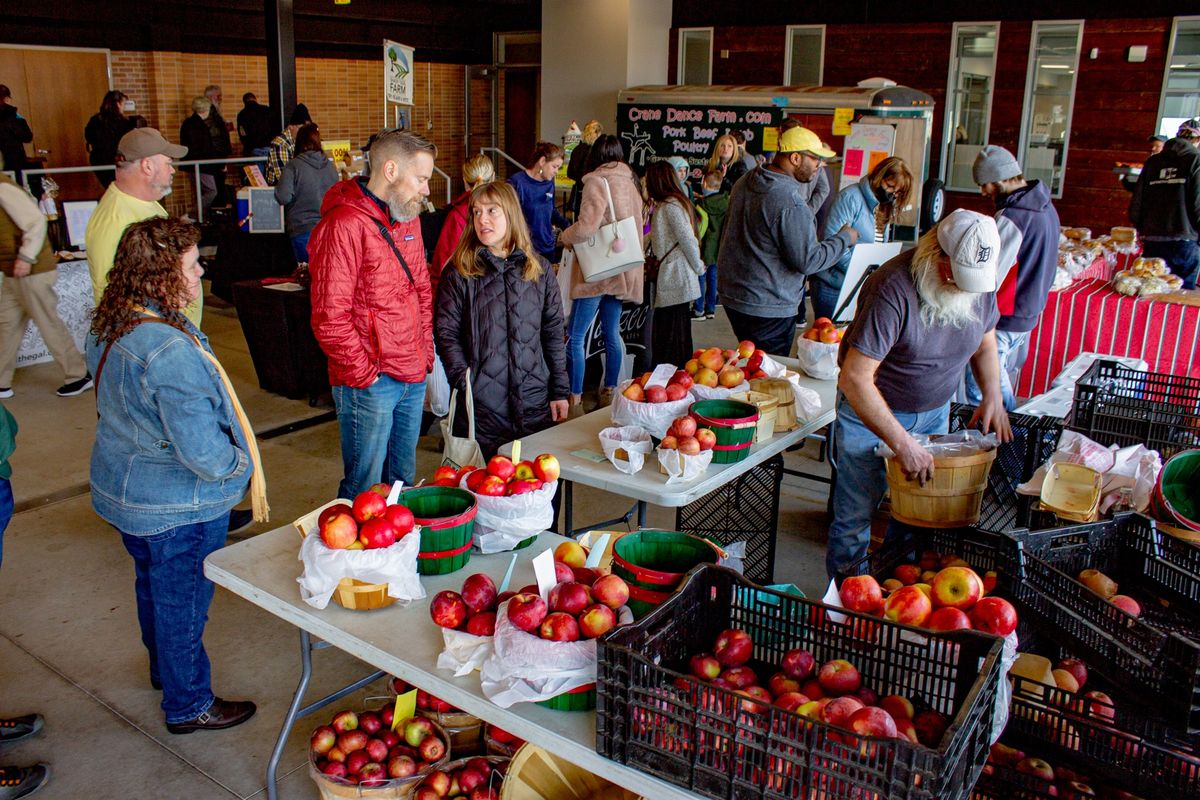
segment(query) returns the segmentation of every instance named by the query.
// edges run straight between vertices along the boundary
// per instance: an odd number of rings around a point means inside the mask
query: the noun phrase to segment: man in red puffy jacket
[[[337,183],[324,195],[320,221],[312,233],[309,246],[312,281],[312,327],[326,356],[339,424],[344,473],[337,495],[349,499],[379,481],[413,483],[426,376],[433,364],[432,299],[418,217],[432,174],[437,147],[419,135],[405,130],[382,133],[370,147],[371,177]]]

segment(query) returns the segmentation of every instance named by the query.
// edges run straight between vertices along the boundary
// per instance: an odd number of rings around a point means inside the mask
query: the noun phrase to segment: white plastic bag
[[[657,459],[668,474],[667,485],[676,482],[689,481],[702,476],[711,463],[713,456],[713,450],[702,450],[698,455],[686,455],[675,449],[657,449]]]
[[[796,340],[796,358],[801,369],[809,376],[822,380],[830,380],[838,377],[840,370],[838,362],[839,343],[826,343],[814,341],[798,336]]]
[[[1075,431],[1063,430],[1057,449],[1046,462],[1037,469],[1031,479],[1017,487],[1017,493],[1033,496],[1040,496],[1045,474],[1052,465],[1065,462],[1083,465],[1100,472],[1103,480],[1101,510],[1106,512],[1115,504],[1124,500],[1127,491],[1134,510],[1143,512],[1147,510],[1163,462],[1159,453],[1140,444],[1119,448],[1115,445],[1106,447]]]
[[[599,432],[599,437],[604,454],[617,470],[625,474],[635,474],[642,469],[646,455],[653,451],[653,443],[649,433],[637,426],[607,427]]]
[[[742,384],[729,388],[721,386],[715,387],[710,387],[698,384],[694,384],[689,390],[696,400],[705,400],[728,399],[732,394],[748,391],[751,389],[748,381],[743,380]]]
[[[316,533],[305,536],[298,556],[304,565],[304,570],[298,580],[302,597],[309,605],[323,610],[328,604],[339,582],[344,578],[351,578],[370,583],[387,584],[389,596],[406,605],[413,600],[423,598],[426,594],[417,573],[417,559],[420,548],[419,526],[388,548],[357,550],[329,549]]]
[[[1014,630],[1004,638],[1001,656],[1001,678],[997,693],[996,703],[991,724],[989,741],[993,744],[999,740],[1005,728],[1009,718],[1012,692],[1012,687],[1008,679],[1009,672],[1017,659],[1018,637]]]
[[[986,452],[997,449],[1000,441],[995,433],[984,434],[974,428],[946,434],[917,434],[912,437],[934,457],[957,457],[973,455],[979,452]],[[894,458],[895,454],[887,444],[881,442],[874,449],[875,454],[882,458]]]
[[[613,398],[612,408],[612,419],[614,426],[638,426],[651,435],[660,439],[664,437],[672,422],[678,417],[686,415],[693,399],[690,394],[681,400],[658,403],[651,403],[631,401],[622,394],[632,381],[627,381],[618,386]]]
[[[800,377],[796,372],[785,371],[784,377],[788,380],[791,385],[795,401],[795,413],[798,421],[806,421],[820,414],[822,407],[820,395],[814,390],[800,384]]]
[[[474,523],[474,545],[483,555],[511,550],[519,543],[548,529],[553,522],[553,509],[552,502],[559,482],[553,481],[532,492],[509,496],[489,496],[476,494],[477,511]],[[461,488],[466,488],[467,473],[461,481]]]
[[[492,651],[480,666],[480,681],[483,694],[501,708],[507,708],[516,703],[541,701],[595,682],[597,650],[595,639],[572,642],[555,642],[542,639],[538,636],[518,629],[508,621],[506,601],[498,610]]]
[[[461,677],[481,667],[483,663],[493,652],[493,636],[481,636],[453,629],[443,628],[444,649],[439,655],[436,663],[438,668],[454,672],[455,677]]]
[[[451,391],[443,365],[439,357],[435,354],[434,366],[427,379],[426,399],[429,411],[436,417],[444,417],[448,414]]]

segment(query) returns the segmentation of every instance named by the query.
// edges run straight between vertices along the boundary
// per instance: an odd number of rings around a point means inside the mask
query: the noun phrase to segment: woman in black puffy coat
[[[569,386],[566,371],[563,306],[556,277],[534,249],[515,191],[505,183],[487,183],[474,189],[469,199],[469,225],[439,283],[433,334],[451,386],[460,390],[454,434],[467,435],[465,401],[466,371],[470,369],[476,419],[476,438],[486,458],[490,458],[501,444],[537,432],[567,418]]]

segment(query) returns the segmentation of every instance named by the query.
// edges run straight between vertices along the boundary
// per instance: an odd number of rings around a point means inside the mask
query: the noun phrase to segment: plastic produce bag
[[[477,635],[453,629],[443,628],[444,650],[438,655],[437,668],[454,672],[455,677],[461,677],[481,668],[482,664],[493,653],[493,637]]]
[[[635,474],[642,469],[646,457],[654,448],[650,434],[638,426],[607,427],[599,432],[599,437],[604,454],[617,470],[625,474]]]
[[[915,440],[935,457],[944,457],[967,456],[996,449],[999,445],[999,440],[995,433],[984,434],[976,429],[967,429],[949,434],[919,434],[914,436]],[[885,458],[892,458],[896,455],[884,442],[875,447],[875,455]]]
[[[435,417],[444,417],[448,415],[451,389],[441,360],[435,353],[434,366],[428,377],[427,382],[426,398],[429,410]]]
[[[796,340],[796,358],[802,371],[808,375],[821,380],[830,380],[838,377],[840,370],[838,362],[839,343],[827,343],[814,341],[798,336]]]
[[[612,419],[614,426],[637,426],[651,435],[660,439],[664,437],[672,422],[678,417],[686,415],[693,399],[690,394],[681,400],[658,403],[648,403],[629,400],[623,393],[633,381],[627,381],[620,384],[614,394],[612,406]]]
[[[1115,445],[1106,447],[1075,431],[1063,430],[1057,449],[1046,462],[1037,469],[1031,479],[1017,487],[1017,493],[1039,497],[1044,479],[1049,467],[1057,463],[1074,463],[1089,467],[1102,475],[1103,482],[1100,509],[1105,512],[1119,504],[1130,503],[1135,511],[1147,511],[1162,464],[1161,454],[1140,444],[1119,448]]]
[[[480,672],[481,688],[484,695],[501,708],[507,708],[516,703],[541,701],[595,682],[597,677],[596,665],[597,653],[596,641],[554,642],[516,628],[508,619],[506,601],[498,610],[492,653],[483,661]],[[632,623],[632,613],[625,607],[618,612],[618,624]]]
[[[474,545],[483,555],[511,550],[519,543],[548,529],[553,524],[553,509],[552,502],[559,482],[553,481],[534,491],[510,496],[491,496],[475,494],[477,509],[474,525]],[[468,475],[464,475],[460,485],[465,488]]]
[[[991,722],[989,742],[994,745],[1000,738],[1007,724],[1010,712],[1012,688],[1007,676],[1017,659],[1018,638],[1015,630],[1005,637],[1000,658],[1001,664],[1001,678],[998,689],[996,703]]]
[[[712,461],[713,455],[713,450],[702,450],[698,455],[686,455],[675,449],[660,449],[656,451],[658,460],[668,476],[666,483],[670,484],[674,482],[689,481],[699,477],[707,470]]]
[[[733,394],[742,392],[749,391],[750,386],[748,381],[743,380],[741,384],[733,387],[722,387],[724,386],[711,387],[695,384],[689,390],[696,400],[706,400],[729,399]]]
[[[746,554],[747,541],[739,541],[724,545],[719,545],[719,549],[724,553],[718,559],[718,565],[729,568],[741,574],[744,572],[744,562]]]
[[[344,578],[351,578],[370,583],[387,584],[389,595],[403,605],[426,596],[417,571],[417,559],[420,548],[419,526],[388,548],[357,550],[329,549],[316,533],[305,536],[298,556],[304,565],[304,571],[298,579],[302,598],[310,605],[323,610],[328,604],[339,582]]]

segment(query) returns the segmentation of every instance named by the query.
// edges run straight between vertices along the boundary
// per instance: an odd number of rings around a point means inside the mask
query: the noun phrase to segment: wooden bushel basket
[[[350,578],[342,578],[334,592],[333,598],[338,604],[349,610],[374,610],[392,605],[396,599],[389,596],[387,584],[373,584]],[[302,538],[307,535],[317,535],[317,521],[321,513],[327,508],[337,503],[344,503],[344,500],[334,500],[325,504],[294,521],[293,524]]]
[[[533,744],[524,744],[512,758],[500,795],[501,800],[609,800],[637,800],[637,795],[614,784],[563,758]]]
[[[729,398],[757,406],[760,415],[753,442],[755,444],[770,440],[777,429],[777,424],[779,400],[773,395],[763,392],[752,390],[732,394]]]
[[[899,522],[919,527],[944,528],[970,526],[978,521],[989,472],[998,451],[988,450],[965,456],[934,457],[934,478],[923,486],[917,481],[908,479],[895,459],[886,459],[887,479],[889,488],[892,517]]]
[[[751,391],[770,395],[777,400],[774,428],[774,432],[782,432],[794,429],[798,422],[796,413],[795,396],[791,383],[786,377],[774,378],[755,378],[750,383]]]

